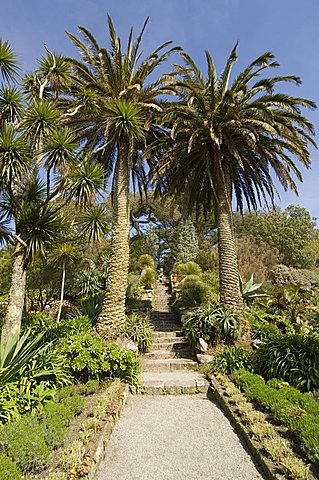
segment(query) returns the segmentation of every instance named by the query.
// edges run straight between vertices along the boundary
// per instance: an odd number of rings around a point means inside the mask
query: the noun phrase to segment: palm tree
[[[60,209],[73,198],[79,203],[87,203],[105,186],[103,169],[98,165],[87,164],[83,167],[80,156],[78,165],[74,165],[74,155],[77,144],[68,130],[60,129],[58,134],[60,113],[49,99],[31,100],[30,104],[24,102],[23,95],[10,85],[2,87],[0,99],[0,228],[1,240],[14,244],[14,260],[8,309],[3,328],[3,335],[5,339],[20,331],[25,295],[27,266],[37,252],[44,254],[47,248],[54,243],[62,231],[63,218]],[[14,80],[17,69],[15,57],[8,43],[0,41],[0,72],[5,80]],[[41,166],[56,173],[56,180],[52,186],[48,175],[47,186],[37,176]],[[68,179],[64,177],[67,163],[70,167]],[[50,83],[46,82],[45,87],[50,88]]]
[[[79,137],[84,144],[84,152],[90,153],[104,165],[113,176],[112,183],[113,222],[111,255],[109,269],[110,280],[107,288],[102,311],[97,326],[98,332],[107,337],[117,336],[125,318],[125,296],[127,285],[129,258],[129,192],[131,174],[135,185],[141,190],[145,188],[146,178],[141,151],[147,136],[151,136],[158,128],[154,113],[162,111],[163,107],[159,97],[164,93],[169,93],[169,88],[164,87],[162,76],[151,81],[149,77],[159,65],[167,59],[168,55],[177,49],[170,47],[171,42],[166,42],[160,46],[144,60],[140,60],[140,47],[147,20],[135,42],[133,42],[133,31],[130,32],[126,50],[122,52],[121,41],[115,31],[111,18],[108,17],[109,34],[111,45],[109,49],[101,48],[92,34],[83,27],[79,27],[81,38],[68,33],[71,40],[80,50],[83,61],[70,60],[73,66],[76,85],[72,89],[73,101],[68,103],[68,110],[65,115],[66,123],[79,133]]]
[[[55,266],[61,267],[62,273],[61,279],[60,302],[57,316],[56,321],[59,322],[61,317],[62,310],[64,298],[64,293],[66,273],[66,269],[67,265],[71,264],[78,256],[79,252],[76,245],[70,241],[70,242],[65,241],[61,243],[57,243],[50,253],[49,258],[50,262]]]
[[[162,148],[162,157],[155,170],[154,179],[165,181],[169,193],[184,194],[185,204],[189,210],[196,206],[203,206],[206,212],[214,211],[218,235],[220,292],[221,300],[225,307],[242,313],[244,307],[241,293],[232,223],[232,207],[233,197],[242,213],[245,201],[249,209],[255,209],[263,201],[273,204],[276,188],[272,177],[273,173],[285,190],[292,189],[297,193],[297,187],[294,177],[301,181],[302,177],[296,163],[297,159],[306,169],[310,167],[309,143],[315,146],[313,125],[301,114],[301,107],[315,108],[315,104],[311,101],[274,91],[281,82],[301,83],[297,76],[281,76],[269,78],[259,78],[265,71],[278,66],[271,51],[263,54],[244,69],[231,83],[230,78],[233,64],[237,59],[237,44],[229,57],[221,75],[217,77],[213,60],[210,54],[206,52],[208,75],[203,74],[190,56],[182,52],[183,64],[176,67],[169,80],[180,100],[167,107],[166,126],[171,127],[170,140],[166,137],[166,148]]]

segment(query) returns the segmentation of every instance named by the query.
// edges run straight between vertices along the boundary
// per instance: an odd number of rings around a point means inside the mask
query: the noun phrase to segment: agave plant
[[[252,304],[253,300],[263,298],[267,298],[269,295],[261,290],[261,288],[263,284],[263,282],[259,283],[254,283],[254,277],[253,273],[248,281],[249,282],[243,283],[241,276],[240,279],[240,284],[242,295],[244,299],[247,304]]]

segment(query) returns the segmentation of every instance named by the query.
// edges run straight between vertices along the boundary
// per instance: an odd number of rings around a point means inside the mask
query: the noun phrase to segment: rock
[[[135,353],[136,352],[138,351],[138,347],[132,342],[131,341],[127,343],[126,348],[126,349],[131,351]]]
[[[252,341],[252,348],[255,349],[259,349],[263,344],[264,346],[264,342],[258,339],[256,339]]]
[[[213,355],[197,354],[197,359],[200,364],[203,364],[208,363],[214,360],[215,357]]]
[[[201,353],[205,353],[206,352],[208,348],[208,344],[207,343],[203,338],[199,338],[197,344],[197,351],[198,349]]]

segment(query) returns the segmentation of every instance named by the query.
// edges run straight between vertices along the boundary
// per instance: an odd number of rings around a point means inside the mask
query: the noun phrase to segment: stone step
[[[159,342],[165,341],[169,342],[177,338],[179,339],[180,338],[184,335],[183,334],[181,330],[169,331],[163,331],[159,330],[154,332],[154,343]]]
[[[144,358],[146,359],[141,359],[141,362],[144,372],[164,372],[178,370],[186,370],[195,369],[199,365],[195,361],[188,359],[181,358],[165,359],[150,359]]]
[[[137,393],[156,395],[169,394],[177,395],[182,394],[189,394],[206,393],[209,387],[209,383],[203,376],[196,372],[186,371],[181,371],[177,372],[143,372],[140,377],[140,382]]]
[[[185,349],[173,350],[155,350],[151,352],[145,353],[142,358],[149,359],[170,359],[181,358],[185,358],[189,359],[191,355],[190,349],[188,348],[183,348]]]
[[[181,330],[181,324],[166,322],[168,323],[162,322],[151,322],[153,326],[159,330],[162,326],[163,328],[163,329],[167,330],[167,328],[171,328],[172,331],[179,330]]]
[[[182,339],[178,342],[176,338],[171,339],[173,340],[167,341],[160,341],[154,342],[152,346],[152,350],[159,350],[178,351],[181,349],[190,348],[189,342],[186,342],[188,341]],[[164,339],[160,339],[158,340],[162,340]]]

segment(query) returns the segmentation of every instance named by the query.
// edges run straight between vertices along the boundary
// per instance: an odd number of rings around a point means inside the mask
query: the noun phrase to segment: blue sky
[[[143,47],[146,53],[168,39],[181,46],[204,68],[204,50],[208,48],[214,57],[218,70],[222,68],[229,52],[237,40],[239,40],[239,58],[235,70],[244,68],[251,60],[265,51],[273,50],[281,66],[277,73],[294,74],[299,75],[303,81],[302,86],[285,88],[289,93],[309,98],[319,103],[319,63],[318,59],[319,45],[319,4],[317,0],[146,0],[0,0],[0,37],[8,39],[18,53],[24,70],[33,70],[36,60],[43,52],[43,42],[47,43],[50,49],[74,56],[76,51],[65,34],[66,30],[76,32],[77,25],[82,25],[89,29],[102,44],[107,42],[106,17],[107,12],[111,15],[119,34],[125,38],[131,25],[138,31],[146,16],[150,15],[150,22],[145,35]],[[282,192],[279,204],[284,207],[291,203],[300,204],[308,208],[313,216],[319,217],[319,151],[311,149],[313,170],[304,172],[304,181],[299,188],[299,198],[291,193]],[[308,114],[319,133],[319,109]]]

